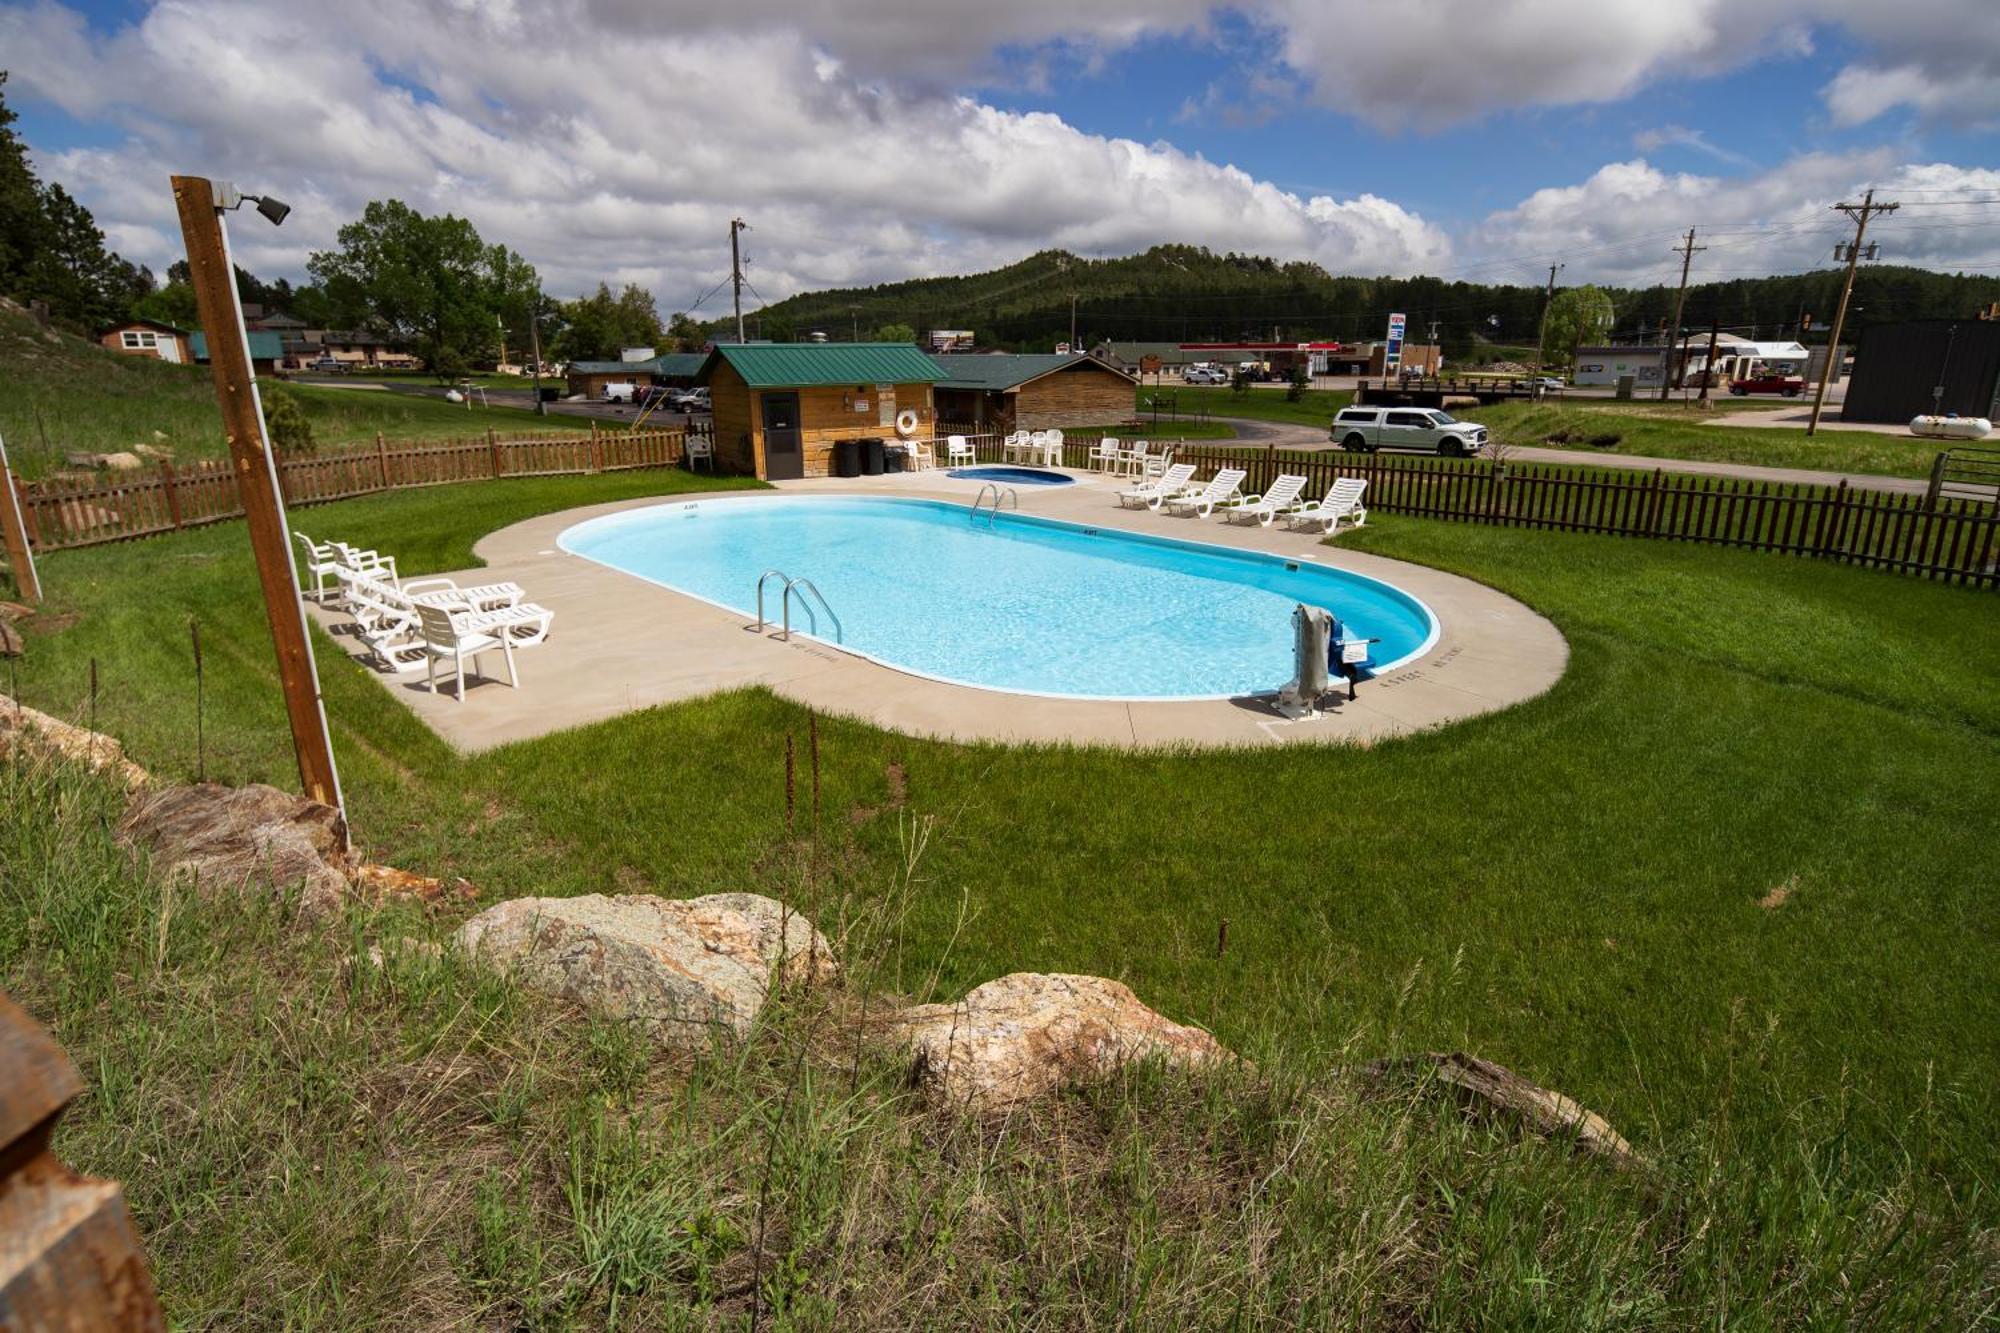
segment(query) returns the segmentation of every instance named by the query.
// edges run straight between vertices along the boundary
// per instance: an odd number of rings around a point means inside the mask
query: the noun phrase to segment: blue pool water
[[[989,481],[1004,484],[1055,486],[1073,484],[1074,479],[1058,472],[1024,467],[991,465],[951,470],[947,475],[955,479]]]
[[[1278,688],[1291,676],[1291,613],[1298,602],[1326,607],[1355,635],[1380,638],[1371,658],[1379,672],[1422,652],[1436,639],[1436,621],[1421,602],[1388,584],[1346,572],[1256,553],[1070,524],[1009,511],[990,526],[962,505],[907,498],[786,496],[667,503],[588,520],[563,531],[558,544],[569,553],[752,616],[756,581],[767,568],[812,579],[842,620],[842,645],[893,667],[977,687],[1068,697],[1166,699],[1225,697]],[[766,594],[769,617],[779,618],[778,583]],[[820,637],[833,639],[833,626],[822,618]],[[795,631],[807,621],[794,605]]]

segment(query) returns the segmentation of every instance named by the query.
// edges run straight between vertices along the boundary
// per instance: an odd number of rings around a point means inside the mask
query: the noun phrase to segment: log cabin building
[[[710,352],[696,379],[710,388],[716,458],[720,468],[772,481],[832,475],[835,442],[847,439],[931,439],[936,420],[932,387],[941,374],[930,357],[909,343],[720,344]]]
[[[942,377],[934,387],[939,418],[954,427],[971,427],[982,433],[1119,424],[1133,419],[1135,411],[1136,376],[1093,355],[1039,354],[951,354],[931,357]]]

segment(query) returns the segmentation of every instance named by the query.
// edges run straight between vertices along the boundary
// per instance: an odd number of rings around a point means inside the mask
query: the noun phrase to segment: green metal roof
[[[939,388],[990,391],[1005,391],[1048,374],[1083,366],[1107,370],[1130,379],[1124,372],[1090,356],[1051,354],[947,354],[930,357],[943,377],[938,382]]]
[[[280,359],[285,355],[282,335],[274,331],[250,331],[247,335],[250,356],[253,360]],[[197,361],[208,360],[208,350],[205,333],[196,332],[191,335],[192,354]]]
[[[752,388],[891,383],[935,382],[941,375],[929,356],[907,343],[807,343],[799,344],[720,344],[710,353],[697,378],[707,384],[717,365],[726,361]]]
[[[588,374],[610,374],[621,373],[657,375],[671,377],[691,377],[698,373],[708,357],[703,353],[669,353],[639,361],[596,361],[586,360],[573,362],[566,368],[570,372]]]

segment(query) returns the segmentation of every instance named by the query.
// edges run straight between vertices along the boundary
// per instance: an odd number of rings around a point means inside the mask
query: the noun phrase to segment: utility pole
[[[1535,367],[1538,376],[1543,368],[1545,357],[1546,325],[1552,303],[1557,274],[1566,266],[1559,263],[1550,265],[1548,281],[1538,334],[1538,344]]]
[[[1710,405],[1719,341],[1719,318],[1712,318],[1710,335],[1703,373],[1699,401],[1702,406],[1706,407]]]
[[[1679,248],[1683,261],[1671,328],[1675,343],[1679,343],[1681,325],[1692,254],[1708,247],[1695,245],[1696,228],[1690,226]],[[1663,363],[1659,399],[1663,402],[1668,400],[1674,357],[1674,350],[1663,351]]]
[[[743,284],[743,277],[740,258],[739,233],[748,227],[740,218],[732,218],[730,225],[730,238],[732,257],[732,276],[734,311],[738,344],[742,345],[745,341],[744,322],[741,299]]]
[[[537,415],[547,416],[547,407],[542,396],[540,383],[542,359],[539,342],[539,326],[541,295],[539,291],[530,300],[529,317],[534,397]]]
[[[1440,322],[1433,316],[1427,320],[1429,344],[1428,358],[1430,375],[1435,379],[1441,375],[1441,361],[1438,344],[1438,330]]]
[[[1073,354],[1076,350],[1077,328],[1077,307],[1078,295],[1073,289],[1071,296],[1070,336],[1068,341]]]
[[[341,845],[346,843],[345,811],[286,523],[276,458],[271,450],[249,350],[222,211],[242,202],[234,189],[200,177],[174,176],[172,182],[201,324],[207,330],[216,392],[276,651],[281,688],[306,796],[341,811]],[[259,200],[259,211],[280,220],[288,210],[272,199]]]
[[[1864,192],[1861,204],[1843,202],[1833,206],[1856,223],[1855,239],[1848,248],[1846,272],[1841,295],[1829,336],[1828,350],[1806,432],[1809,437],[1815,434],[1822,413],[1824,402],[1839,353],[1840,341],[1867,225],[1872,215],[1896,211],[1898,203],[1875,203],[1872,188]]]
[[[858,334],[858,305],[850,305],[852,331],[851,341],[856,343],[860,341]]]

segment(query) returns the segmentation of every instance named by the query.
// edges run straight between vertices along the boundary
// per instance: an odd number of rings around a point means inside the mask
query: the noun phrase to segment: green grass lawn
[[[123,451],[137,444],[169,445],[178,459],[218,457],[226,452],[212,378],[207,367],[169,365],[150,358],[123,355],[73,337],[41,332],[25,317],[0,308],[0,431],[16,473],[31,480],[61,466],[66,451]],[[376,432],[404,440],[476,434],[491,428],[509,434],[575,429],[579,423],[542,418],[524,409],[453,406],[440,400],[373,390],[289,386],[312,422],[317,443],[332,445],[370,440]]]
[[[1150,421],[1152,414],[1151,400],[1158,399],[1164,419],[1170,404],[1181,416],[1238,418],[1326,428],[1334,414],[1351,402],[1352,394],[1346,391],[1306,390],[1299,401],[1291,401],[1283,389],[1251,388],[1241,393],[1224,386],[1188,386],[1170,383],[1157,387],[1142,385],[1136,394],[1139,414]]]
[[[1502,443],[1562,448],[1594,456],[1614,457],[1623,455],[1753,464],[1764,466],[1926,478],[1939,449],[1938,442],[1882,433],[1833,430],[1809,438],[1801,427],[1735,427],[1703,423],[1711,411],[1672,404],[1587,404],[1579,403],[1503,403],[1457,413],[1487,425]],[[1714,406],[1725,412],[1751,409],[1724,399]],[[1616,436],[1616,443],[1592,444],[1592,439]]]
[[[1383,518],[1344,540],[1376,553],[1456,569],[1524,599],[1556,620],[1573,650],[1568,673],[1550,694],[1502,713],[1368,748],[1153,754],[932,743],[823,718],[825,862],[801,903],[823,921],[889,919],[877,958],[892,989],[953,994],[1009,970],[1072,970],[1120,977],[1173,1017],[1198,1021],[1272,1068],[1311,1071],[1388,1052],[1462,1047],[1510,1065],[1601,1110],[1688,1191],[1715,1190],[1718,1215],[1661,1249],[1583,1264],[1610,1291],[1700,1283],[1698,1300],[1785,1322],[1764,1299],[1875,1272],[1861,1249],[1816,1268],[1793,1253],[1882,1206],[1992,1222],[2000,1098],[2000,905],[1992,895],[2000,833],[2000,626],[1991,595],[1754,553]],[[322,643],[326,698],[358,837],[374,857],[475,882],[485,898],[649,889],[678,895],[769,886],[784,867],[782,738],[807,736],[805,711],[758,689],[648,711],[465,759],[428,732],[369,675]],[[32,705],[81,717],[95,660],[97,722],[163,775],[189,776],[196,764],[187,620],[199,618],[208,655],[206,769],[212,779],[295,781],[241,525],[224,524],[153,541],[51,555],[42,566],[52,605],[27,625],[19,688]],[[315,508],[314,529],[396,552],[406,574],[467,566],[477,536],[538,511],[707,484],[679,474],[642,473],[439,487]],[[1499,1259],[1572,1207],[1575,1184],[1444,1180],[1468,1231],[1431,1294],[1466,1293],[1419,1323],[1522,1320],[1536,1257]],[[541,1040],[457,1031],[461,1003],[429,980],[406,1030],[413,1050],[542,1050]],[[156,1209],[182,1214],[212,1185],[164,1181],[101,1123],[92,1139]],[[109,1062],[105,1115],[159,1110]],[[501,1175],[498,1215],[510,1217],[512,1169],[481,1128],[476,1162]],[[530,1139],[574,1148],[575,1125],[541,1108]],[[364,1261],[316,1233],[295,1243],[344,1273]],[[315,1014],[338,995],[266,996],[251,1008]],[[289,1129],[293,1172],[329,1149]],[[575,1072],[549,1075],[550,1104],[581,1115],[568,1092]],[[177,1045],[133,1037],[133,1058],[158,1061]],[[383,1221],[341,1212],[334,1238]],[[1362,1227],[1326,1244],[1388,1244]],[[36,908],[0,944],[52,916]],[[55,986],[38,960],[29,989]]]

